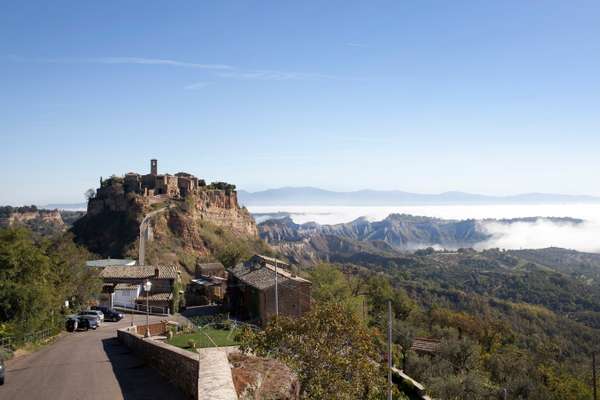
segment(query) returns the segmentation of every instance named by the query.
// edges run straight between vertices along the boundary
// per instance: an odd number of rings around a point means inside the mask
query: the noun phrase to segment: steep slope
[[[77,219],[84,214],[80,212],[66,212],[57,210],[39,209],[35,206],[15,207],[5,206],[0,208],[0,228],[7,227],[16,227],[20,226],[25,227],[37,234],[44,236],[54,235],[64,232]]]
[[[150,218],[150,232],[146,255],[146,263],[176,263],[182,266],[189,274],[193,273],[196,261],[200,259],[214,260],[220,253],[233,246],[238,250],[249,252],[255,249],[263,249],[265,245],[259,238],[255,222],[246,209],[238,206],[236,191],[216,189],[208,186],[188,195],[184,198],[173,198],[165,195],[144,196],[126,190],[121,180],[117,179],[106,180],[94,197],[89,200],[87,215],[75,223],[72,229],[76,242],[85,246],[91,251],[103,257],[137,257],[140,222],[151,212],[161,210]]]

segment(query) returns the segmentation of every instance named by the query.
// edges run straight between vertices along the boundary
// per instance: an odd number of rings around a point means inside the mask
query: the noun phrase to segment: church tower
[[[156,176],[157,174],[157,160],[155,159],[151,159],[151,175]]]

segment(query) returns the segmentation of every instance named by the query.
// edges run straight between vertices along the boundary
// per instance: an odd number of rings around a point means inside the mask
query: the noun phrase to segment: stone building
[[[181,172],[174,175],[166,174],[158,174],[158,163],[156,159],[151,159],[151,169],[150,174],[142,175],[132,172],[127,173],[123,179],[123,184],[125,192],[132,192],[148,196],[161,195],[166,195],[170,197],[184,197],[191,193],[195,192],[199,187],[206,186],[205,181],[200,179],[189,173]]]
[[[146,305],[146,299],[150,306],[159,307],[171,311],[174,309],[173,298],[174,290],[176,290],[176,283],[180,281],[180,274],[178,268],[174,266],[108,266],[100,271],[100,276],[103,281],[103,302],[110,307],[116,306],[131,307],[135,305]],[[147,295],[144,291],[142,286],[148,280],[152,283],[151,290],[147,300]]]
[[[291,269],[290,265],[280,260],[260,255],[256,255],[246,262],[239,264],[228,270],[228,278],[227,297],[228,305],[232,313],[238,317],[262,325],[266,324],[276,313],[275,286],[275,277],[277,274],[277,286],[279,315],[294,317],[298,317],[310,310],[311,302],[311,291],[312,283],[305,279],[298,277]]]
[[[222,304],[227,288],[227,273],[224,267],[219,261],[215,263],[202,263],[197,265],[195,276],[187,287],[186,294],[186,305],[197,305]]]

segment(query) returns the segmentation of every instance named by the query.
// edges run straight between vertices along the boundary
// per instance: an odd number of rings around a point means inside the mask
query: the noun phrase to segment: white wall
[[[137,286],[137,288],[133,289],[119,290],[115,290],[113,297],[113,305],[123,305],[129,307],[133,307],[135,304],[135,300],[139,295],[142,286]]]

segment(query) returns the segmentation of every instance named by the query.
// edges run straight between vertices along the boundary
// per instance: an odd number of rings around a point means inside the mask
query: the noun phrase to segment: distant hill
[[[5,206],[0,206],[0,228],[15,227],[26,227],[38,235],[49,236],[61,233],[70,227],[75,221],[81,217],[85,213],[78,211],[68,211],[53,209],[42,209],[32,205],[30,206],[17,207]]]
[[[277,205],[328,205],[351,206],[374,206],[448,204],[543,204],[570,203],[600,203],[600,197],[581,195],[572,195],[533,193],[505,196],[490,196],[453,191],[439,194],[422,194],[399,191],[363,190],[347,192],[339,192],[310,187],[284,187],[255,192],[238,191],[238,196],[241,204],[248,206]]]
[[[290,258],[298,262],[314,263],[323,260],[341,259],[350,256],[354,262],[358,261],[366,254],[387,257],[399,256],[403,252],[430,247],[444,249],[473,248],[491,238],[490,234],[481,225],[492,222],[507,224],[545,220],[558,223],[581,224],[583,220],[571,218],[551,218],[535,217],[495,220],[491,219],[479,220],[451,220],[402,214],[392,214],[380,221],[370,221],[365,218],[359,218],[351,222],[332,225],[322,225],[312,222],[301,224],[295,224],[290,217],[281,212],[279,217],[261,222],[258,226],[260,237]]]

